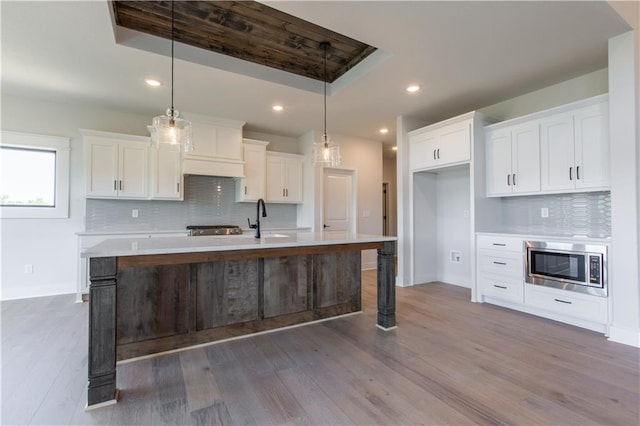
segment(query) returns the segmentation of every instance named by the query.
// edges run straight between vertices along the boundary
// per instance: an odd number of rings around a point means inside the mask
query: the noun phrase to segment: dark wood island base
[[[372,242],[186,253],[92,257],[90,261],[88,409],[115,402],[119,398],[116,386],[116,362],[142,356],[337,316],[361,310],[361,250],[378,250],[377,273],[377,326],[384,330],[395,329],[395,241]]]

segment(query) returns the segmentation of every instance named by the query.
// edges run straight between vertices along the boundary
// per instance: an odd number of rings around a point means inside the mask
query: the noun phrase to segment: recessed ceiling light
[[[397,149],[397,146],[393,146],[392,149],[393,151],[397,151],[398,147]]]
[[[389,129],[385,127],[379,129],[379,133],[383,134],[387,134],[389,131]]]
[[[157,87],[161,86],[161,82],[157,80],[153,79],[146,79],[144,80],[147,85],[153,87]]]
[[[284,107],[281,105],[273,105],[272,107],[273,111],[280,112],[284,110]]]
[[[419,91],[421,86],[414,84],[411,85],[407,86],[406,91],[410,93],[414,93]]]

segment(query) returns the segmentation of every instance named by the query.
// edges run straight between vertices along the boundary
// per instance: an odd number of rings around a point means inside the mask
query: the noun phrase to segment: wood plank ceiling
[[[324,53],[320,43],[329,41],[330,45],[327,56],[327,82],[331,83],[344,74],[362,60],[375,51],[374,47],[254,1],[175,1],[175,41],[321,81],[325,80],[323,65]],[[124,27],[171,40],[171,1],[112,1],[116,24]]]

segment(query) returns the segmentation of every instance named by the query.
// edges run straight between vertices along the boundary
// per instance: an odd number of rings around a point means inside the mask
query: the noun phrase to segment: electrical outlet
[[[24,267],[24,274],[33,274],[33,265],[31,264],[25,264]]]
[[[450,261],[454,263],[460,263],[461,261],[461,252],[457,250],[454,250],[450,251]]]
[[[548,208],[544,207],[542,208],[541,209],[541,217],[544,218],[548,218],[549,216],[549,212]]]
[[[132,209],[132,218],[138,218],[139,213],[138,209]]]

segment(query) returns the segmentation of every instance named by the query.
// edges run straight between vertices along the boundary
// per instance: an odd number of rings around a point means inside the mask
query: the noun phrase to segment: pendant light
[[[174,108],[174,51],[175,23],[174,0],[171,3],[171,107],[166,110],[166,115],[162,115],[154,117],[151,126],[147,126],[151,134],[152,147],[159,148],[160,144],[166,144],[179,146],[185,152],[193,151],[192,134],[192,127],[190,122],[179,117],[179,111]]]
[[[341,161],[339,145],[332,141],[330,139],[327,133],[327,109],[326,105],[327,99],[327,52],[331,45],[329,42],[321,42],[320,45],[324,51],[324,129],[321,141],[314,143],[314,164],[326,167],[336,167],[340,165]]]

